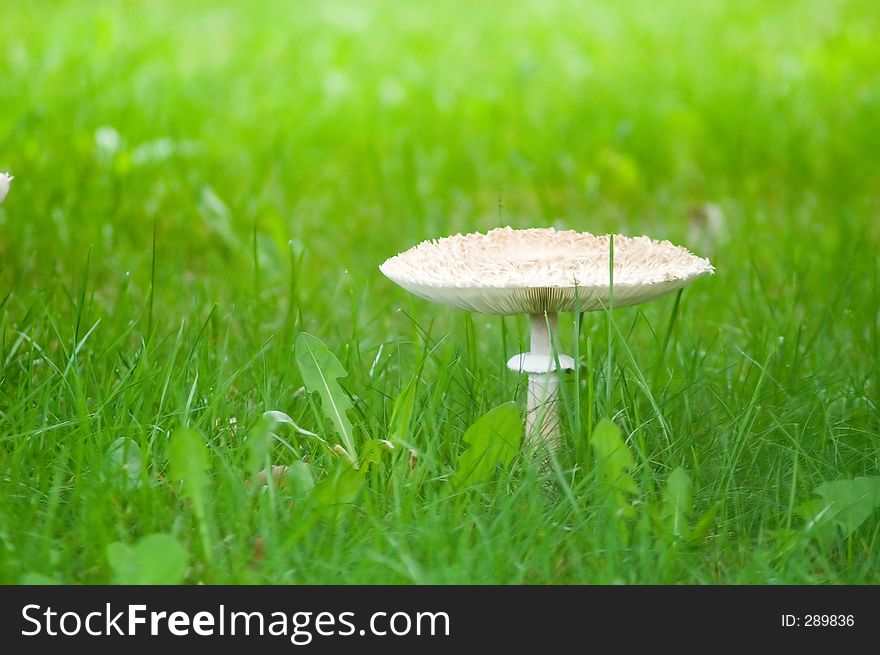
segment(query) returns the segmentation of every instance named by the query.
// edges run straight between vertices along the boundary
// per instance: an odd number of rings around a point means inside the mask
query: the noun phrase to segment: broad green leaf
[[[808,519],[807,530],[821,530],[823,526],[834,525],[846,536],[852,535],[880,506],[880,477],[857,477],[851,480],[841,480],[824,483],[815,488],[815,493],[821,498],[805,504],[802,509]]]
[[[175,430],[172,434],[169,446],[169,460],[173,479],[182,483],[182,493],[190,499],[198,524],[203,547],[206,559],[210,560],[212,556],[207,522],[209,487],[209,452],[202,436],[197,430],[186,427]]]
[[[362,471],[346,463],[337,461],[335,466],[315,485],[309,466],[300,462],[303,466],[292,465],[289,472],[297,471],[287,479],[291,482],[297,481],[301,494],[294,494],[295,516],[290,526],[291,534],[303,536],[309,533],[317,521],[338,521],[354,508],[365,485],[365,477]]]
[[[119,437],[108,446],[107,453],[107,461],[109,469],[113,472],[118,474],[129,483],[136,486],[141,482],[142,455],[140,447],[137,442],[127,437]]]
[[[661,515],[666,525],[673,535],[679,537],[686,533],[688,529],[687,518],[691,511],[691,491],[692,483],[690,478],[683,468],[678,467],[669,474],[663,493]]]
[[[508,402],[492,409],[481,417],[466,430],[462,440],[470,446],[459,456],[458,467],[454,479],[456,486],[463,487],[481,483],[490,480],[498,466],[507,468],[519,450],[523,434],[523,421],[516,403]]]
[[[145,536],[132,546],[119,542],[110,543],[107,548],[108,561],[114,574],[113,584],[152,585],[170,585],[179,584],[183,581],[186,571],[188,557],[185,548],[171,535],[159,533]]]
[[[131,547],[123,542],[113,542],[107,545],[106,551],[108,562],[114,573],[115,580],[126,579],[134,576]]]
[[[310,499],[317,504],[321,516],[326,516],[332,518],[340,518],[355,501],[364,485],[364,478],[362,472],[346,464],[339,466],[325,478],[316,485],[310,495]]]
[[[627,472],[634,466],[634,460],[618,426],[608,418],[599,421],[593,432],[591,442],[602,478],[609,488],[622,493],[637,494],[639,489],[635,481]]]
[[[836,512],[833,505],[817,498],[806,501],[798,507],[798,513],[805,521],[802,531],[806,537],[815,539],[823,550],[827,550],[833,547],[834,543],[839,539],[840,533],[836,524],[833,519]]]
[[[357,457],[352,428],[346,413],[352,406],[351,401],[337,381],[338,378],[347,376],[347,372],[339,361],[320,339],[302,331],[295,341],[295,355],[306,389],[311,393],[318,393],[321,399],[324,413],[330,419],[341,438],[350,459],[354,461]]]
[[[303,428],[294,422],[288,414],[277,410],[270,410],[265,412],[262,417],[265,419],[271,420],[274,424],[281,424],[288,425],[295,432],[299,434],[317,439],[323,443],[326,443],[319,435]]]
[[[400,393],[395,402],[390,423],[390,428],[388,438],[392,443],[399,444],[403,444],[410,440],[410,429],[414,407],[416,385],[417,379],[413,378]]]
[[[707,511],[703,514],[686,536],[686,541],[692,544],[697,544],[705,539],[709,531],[713,527],[717,515],[721,507],[721,503],[717,502]]]
[[[183,483],[183,492],[193,503],[196,514],[204,513],[209,477],[208,473],[209,465],[209,455],[207,447],[200,432],[191,428],[179,428],[172,433],[169,446],[169,458],[172,478]]]
[[[301,461],[295,461],[289,467],[286,475],[291,492],[294,498],[302,498],[314,488],[315,484],[313,476],[309,465]]]
[[[395,451],[396,447],[391,441],[385,440],[371,439],[363,444],[362,451],[362,457],[358,467],[365,471],[372,465],[378,464],[382,462],[385,456]]]
[[[248,449],[248,470],[251,474],[255,474],[266,466],[272,442],[273,436],[272,430],[278,422],[272,417],[264,414],[254,425],[248,432],[246,441]]]

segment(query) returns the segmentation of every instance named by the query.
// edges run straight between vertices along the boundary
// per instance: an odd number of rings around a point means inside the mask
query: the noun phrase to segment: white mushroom
[[[4,201],[9,191],[11,183],[14,177],[7,173],[0,173],[0,205]]]
[[[531,351],[510,358],[508,368],[529,374],[526,426],[526,436],[530,439],[540,436],[546,447],[557,448],[559,437],[557,402],[558,369],[567,370],[575,367],[573,358],[554,352],[558,311],[591,311],[609,308],[612,286],[609,271],[610,246],[613,238],[613,307],[618,308],[645,302],[685,286],[699,276],[714,273],[710,262],[666,241],[616,235],[595,236],[591,234],[547,228],[516,230],[506,226],[481,233],[453,236],[424,242],[385,261],[379,268],[384,275],[411,293],[437,303],[489,314],[529,314],[531,327]]]

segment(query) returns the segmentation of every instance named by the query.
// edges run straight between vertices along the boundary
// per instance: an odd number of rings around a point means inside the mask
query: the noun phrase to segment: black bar
[[[727,648],[801,644],[838,646],[876,642],[880,634],[880,587],[760,587],[649,587],[645,586],[589,587],[230,587],[107,587],[0,587],[0,642],[8,653],[31,647],[87,645],[89,652],[118,652],[126,644],[184,648],[226,640],[239,645],[251,642],[260,649],[335,652],[369,645],[385,652],[429,652],[491,643],[493,652],[546,652],[569,644],[584,652],[601,644],[617,644],[627,652],[638,647],[671,649],[675,652],[690,652],[723,646]],[[263,613],[263,636],[256,635],[261,620],[257,617],[235,619],[236,635],[230,635],[231,612]],[[78,613],[65,618],[64,630],[74,632],[79,618],[80,630],[76,636],[48,636],[46,630],[60,631],[60,618],[65,611]],[[129,605],[145,605],[136,611],[135,636],[120,636],[117,632],[128,630]],[[166,616],[178,611],[176,631],[189,630],[186,636],[172,635]],[[95,632],[109,630],[112,636],[92,636],[85,634],[85,618],[94,611],[89,627]],[[198,627],[214,636],[197,635],[192,621],[197,612],[208,612],[211,620],[203,614]],[[277,631],[286,625],[286,635],[273,636],[266,633],[274,619]],[[156,636],[151,635],[152,612],[166,612],[156,620]],[[251,635],[242,634],[247,621]],[[39,627],[36,636],[23,636]],[[290,641],[295,630],[299,644]],[[57,614],[44,615],[48,607]]]

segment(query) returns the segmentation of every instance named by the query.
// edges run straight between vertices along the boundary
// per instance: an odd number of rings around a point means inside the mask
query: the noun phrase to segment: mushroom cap
[[[622,307],[642,303],[683,287],[698,277],[715,272],[710,262],[694,255],[685,248],[644,236],[596,235],[571,230],[559,231],[553,228],[517,229],[502,227],[484,233],[461,234],[423,242],[385,261],[380,267],[381,272],[398,285],[416,295],[440,304],[491,314],[513,314],[605,309],[610,301],[609,246],[613,237],[614,255],[613,306]]]

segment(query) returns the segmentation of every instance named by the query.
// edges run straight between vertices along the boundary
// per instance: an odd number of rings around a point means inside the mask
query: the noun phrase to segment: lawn
[[[0,22],[0,169],[16,176],[0,213],[0,582],[345,583],[880,583],[880,8],[874,0],[610,2],[226,2],[33,2],[4,5]],[[524,451],[494,460],[477,477],[461,474],[482,428],[466,431],[494,407],[508,416],[525,401],[525,378],[506,369],[508,356],[528,349],[528,321],[442,308],[411,296],[379,273],[382,261],[422,240],[501,226],[562,228],[666,238],[712,260],[717,273],[645,306],[560,317],[560,338],[580,367],[563,385],[563,447],[549,469]],[[344,442],[318,394],[304,388],[303,344],[325,347],[323,373],[344,370],[334,395],[352,429],[356,468],[334,446]],[[598,441],[626,444],[606,458]]]

